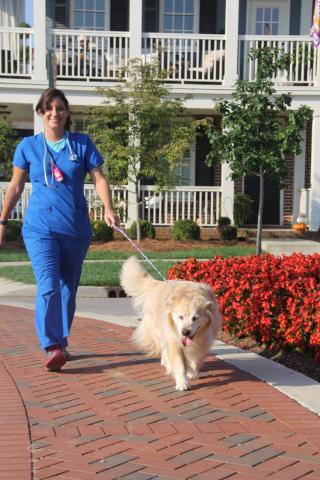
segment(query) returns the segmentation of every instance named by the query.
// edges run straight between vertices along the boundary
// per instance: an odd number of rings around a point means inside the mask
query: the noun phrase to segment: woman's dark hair
[[[59,98],[64,104],[67,110],[69,111],[69,104],[64,94],[61,90],[54,88],[47,88],[42,94],[37,104],[35,109],[38,114],[42,114],[49,110],[52,102],[55,98]],[[66,119],[65,128],[66,130],[70,130],[71,122],[70,113]]]

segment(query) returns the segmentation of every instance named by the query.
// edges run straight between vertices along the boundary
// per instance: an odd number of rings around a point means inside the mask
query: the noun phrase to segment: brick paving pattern
[[[186,392],[176,392],[172,381],[164,375],[158,359],[146,357],[134,349],[130,341],[131,329],[91,319],[79,318],[75,320],[70,349],[75,358],[66,364],[61,373],[47,373],[43,367],[44,355],[38,348],[33,327],[33,311],[14,307],[0,306],[0,480],[86,480],[97,479],[152,480],[188,479],[199,480],[320,480],[320,418],[281,393],[250,375],[214,357],[208,357],[199,380],[193,382],[193,390]]]

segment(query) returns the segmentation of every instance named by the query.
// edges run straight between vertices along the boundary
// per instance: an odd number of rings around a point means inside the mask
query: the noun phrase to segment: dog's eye
[[[179,320],[183,320],[184,319],[183,315],[179,315]]]
[[[191,320],[193,321],[193,322],[197,320],[198,317],[197,316],[193,316]]]

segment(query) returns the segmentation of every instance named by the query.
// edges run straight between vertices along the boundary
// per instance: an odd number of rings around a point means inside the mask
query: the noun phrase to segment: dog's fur
[[[137,346],[149,355],[161,356],[161,364],[166,368],[166,373],[174,377],[177,390],[186,390],[190,388],[189,379],[197,378],[201,364],[211,345],[221,324],[221,317],[215,297],[211,289],[207,284],[181,280],[169,281],[160,281],[155,279],[145,271],[139,263],[134,255],[124,262],[121,273],[121,284],[127,294],[133,297],[133,302],[143,318],[134,333],[133,339]]]

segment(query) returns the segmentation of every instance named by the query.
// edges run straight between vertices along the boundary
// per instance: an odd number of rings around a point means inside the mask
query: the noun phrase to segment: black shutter
[[[159,32],[159,0],[144,0],[143,11],[143,32]]]
[[[213,34],[215,29],[216,9],[216,1],[208,0],[200,0],[200,16],[199,33],[206,34]]]
[[[70,4],[69,0],[55,0],[54,5],[54,20],[55,28],[69,28],[70,26]]]
[[[205,135],[203,131],[201,131],[201,135],[198,135],[196,141],[196,163],[195,182],[196,186],[213,186],[214,182],[214,171],[212,167],[208,167],[205,163],[206,156],[210,152],[211,146],[208,139]]]
[[[111,0],[110,26],[110,31],[129,31],[129,0]]]
[[[300,27],[301,7],[301,0],[291,0],[290,9],[290,18],[289,35],[299,35],[300,33]]]

